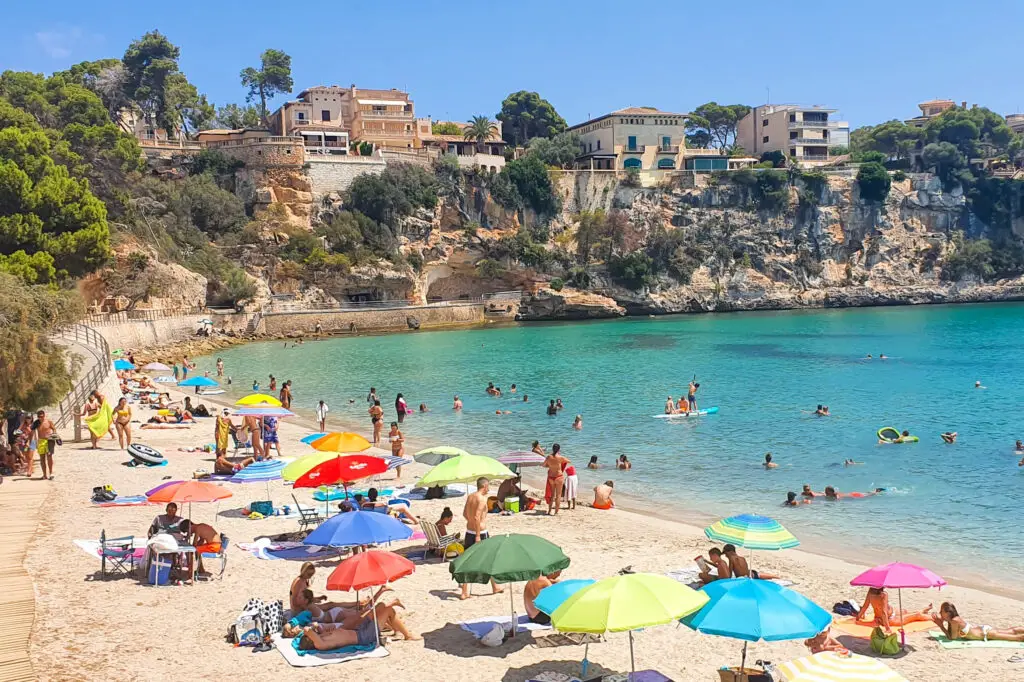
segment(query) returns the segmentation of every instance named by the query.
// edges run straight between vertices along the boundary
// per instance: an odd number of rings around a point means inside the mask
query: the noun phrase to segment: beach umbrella
[[[371,446],[370,442],[366,439],[358,434],[347,432],[329,432],[322,437],[309,443],[311,447],[319,451],[337,453],[351,453],[362,452]]]
[[[135,365],[127,360],[121,359],[116,359],[113,364],[115,370],[122,371],[129,370],[133,370],[137,367]]]
[[[218,501],[232,496],[231,492],[219,485],[203,481],[191,480],[187,481],[175,481],[147,493],[147,501],[154,503],[189,503],[189,516],[191,516],[191,503],[196,502],[206,503]]]
[[[408,539],[412,534],[411,528],[387,514],[365,511],[355,511],[338,514],[323,522],[303,540],[303,544],[320,546],[343,547],[368,545]]]
[[[171,367],[159,362],[152,362],[143,366],[142,370],[151,371],[171,371]]]
[[[276,398],[270,395],[257,393],[253,393],[238,400],[235,404],[237,406],[262,406],[281,407],[282,403]]]
[[[541,537],[523,534],[505,534],[478,541],[452,562],[449,567],[452,577],[459,583],[486,583],[492,580],[497,583],[507,583],[527,581],[565,569],[571,561],[558,546]],[[517,627],[513,591],[509,585],[509,594],[512,611],[512,633],[514,637]]]
[[[545,457],[536,453],[523,451],[512,451],[497,458],[498,461],[507,466],[511,466],[516,465],[521,467],[536,466],[544,465]]]
[[[413,464],[413,460],[388,454],[382,455],[375,455],[384,460],[387,466],[387,470],[392,470],[402,466],[407,466]]]
[[[682,623],[702,633],[744,640],[740,671],[745,668],[748,642],[805,639],[815,636],[829,626],[832,621],[830,613],[802,595],[770,581],[742,577],[738,578],[713,581],[699,590],[709,596],[709,602],[698,611],[682,619]]]
[[[328,577],[326,587],[331,590],[356,591],[385,584],[409,575],[415,571],[415,564],[408,559],[392,552],[380,550],[366,550],[342,561]]]
[[[382,473],[387,470],[387,465],[381,458],[362,455],[342,455],[336,452],[328,453],[330,457],[316,464],[296,479],[293,484],[293,488],[313,488],[341,483],[345,488],[345,497],[347,498],[347,485],[352,482]],[[325,516],[329,516],[329,508],[330,494],[325,497]]]
[[[242,407],[235,411],[235,414],[241,416],[272,417],[281,418],[295,416],[295,413],[282,407],[277,407],[267,406],[265,407]]]
[[[807,656],[776,666],[777,670],[787,682],[908,682],[905,678],[894,671],[878,659],[851,653],[844,654],[836,652],[828,651]]]
[[[359,553],[341,562],[329,576],[326,585],[327,589],[357,592],[357,604],[359,599],[358,591],[368,587],[383,585],[411,574],[415,571],[415,565],[406,558],[391,552],[376,550],[368,550]],[[373,595],[371,606],[375,625],[377,621],[375,606],[378,595]]]
[[[309,445],[314,441],[319,439],[328,434],[325,433],[314,433],[306,436],[300,439],[301,443]]]
[[[414,456],[415,461],[430,466],[435,466],[447,460],[460,456],[471,454],[466,451],[457,447],[447,446],[437,446],[418,451]]]
[[[415,484],[422,487],[443,486],[454,483],[468,483],[473,482],[482,477],[490,479],[502,479],[513,478],[517,475],[493,457],[465,454],[447,460],[434,467]]]
[[[282,477],[281,473],[287,464],[279,459],[272,459],[254,462],[235,473],[227,482],[240,484],[265,482],[267,491],[267,498],[270,499],[270,493],[269,482],[273,480],[280,480]]]
[[[581,589],[595,583],[594,579],[569,579],[559,581],[541,590],[534,601],[534,606],[539,610],[549,615],[553,613],[564,601]]]
[[[753,514],[742,514],[721,520],[704,529],[705,534],[709,539],[753,550],[780,550],[796,547],[801,543],[778,522],[771,518]]]
[[[706,594],[694,590],[664,575],[637,573],[620,575],[601,580],[576,592],[563,602],[551,615],[552,624],[558,631],[569,632],[597,633],[629,631],[631,669],[635,674],[635,663],[633,647],[633,630],[665,624],[678,620],[701,609],[710,599]]]
[[[862,573],[851,580],[850,584],[854,586],[864,586],[878,588],[896,588],[898,593],[899,610],[903,613],[901,588],[940,588],[946,585],[946,581],[936,574],[928,569],[912,564],[900,562],[895,562],[877,566]],[[905,645],[905,631],[901,624],[901,646]]]
[[[217,382],[207,377],[199,376],[194,376],[178,383],[179,387],[211,387],[218,386]]]

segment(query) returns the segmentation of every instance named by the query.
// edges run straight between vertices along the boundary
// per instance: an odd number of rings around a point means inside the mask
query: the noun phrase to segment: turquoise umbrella
[[[129,370],[133,370],[137,367],[134,364],[127,360],[122,359],[118,359],[113,362],[115,370],[122,371]]]
[[[178,387],[209,387],[218,386],[217,382],[206,377],[200,376],[196,376],[184,380],[178,383]]]
[[[709,598],[708,603],[698,611],[682,619],[682,623],[695,630],[708,634],[744,640],[741,670],[745,665],[748,642],[805,639],[815,636],[829,626],[832,621],[831,614],[801,594],[770,581],[743,577],[714,581],[701,589]]]

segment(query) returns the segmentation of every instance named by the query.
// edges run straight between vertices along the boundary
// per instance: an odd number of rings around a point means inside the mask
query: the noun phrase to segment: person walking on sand
[[[132,443],[132,438],[130,424],[132,413],[131,408],[125,397],[120,398],[114,411],[115,419],[115,425],[120,449],[124,449]]]
[[[276,417],[263,417],[262,439],[264,446],[264,459],[271,459],[271,448],[275,448],[278,458],[282,456],[279,443],[278,430],[278,421]]]
[[[42,479],[54,480],[53,461],[53,455],[57,444],[56,429],[55,425],[46,415],[45,410],[38,410],[36,419],[32,424],[42,471]]]
[[[404,436],[398,426],[397,421],[390,424],[389,440],[391,444],[392,457],[404,457]],[[401,481],[401,472],[402,466],[397,466],[396,471],[397,480]]]
[[[567,507],[565,508],[575,510],[578,491],[579,481],[575,465],[567,459],[567,464],[565,468],[565,477],[564,496]]]
[[[548,515],[558,515],[565,482],[565,468],[569,464],[569,460],[560,454],[560,445],[556,443],[552,445],[552,451],[545,459],[543,465],[547,470],[547,484],[550,488],[550,496],[546,495],[548,503]]]
[[[383,410],[379,400],[375,400],[369,409],[368,412],[371,417],[371,420],[373,432],[373,445],[379,445],[381,437],[381,433],[383,424]]]
[[[326,432],[326,420],[329,410],[329,406],[322,400],[320,400],[316,409],[316,416],[319,424],[320,432]]]
[[[463,516],[467,524],[463,545],[466,551],[478,542],[485,541],[490,536],[486,528],[487,502],[489,491],[489,481],[485,476],[477,479],[476,484],[477,490],[468,496],[464,507]],[[460,599],[464,600],[470,598],[468,582],[461,585]],[[504,591],[491,579],[492,594],[498,594]]]

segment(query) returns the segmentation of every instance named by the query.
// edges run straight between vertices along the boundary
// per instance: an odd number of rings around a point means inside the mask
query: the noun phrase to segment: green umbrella
[[[466,454],[454,457],[443,462],[434,467],[416,483],[419,487],[445,486],[454,483],[471,483],[482,477],[490,479],[502,479],[513,478],[517,475],[507,467],[495,459],[487,456]]]
[[[539,536],[520,534],[506,534],[479,541],[450,563],[450,572],[457,583],[486,583],[492,580],[497,583],[510,583],[518,581],[527,581],[565,569],[571,561],[559,547]],[[511,586],[509,592],[512,609],[512,635],[516,630],[516,617]]]

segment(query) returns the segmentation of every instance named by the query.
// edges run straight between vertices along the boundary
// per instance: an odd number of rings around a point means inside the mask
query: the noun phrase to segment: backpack
[[[97,486],[93,488],[92,500],[96,502],[106,502],[113,501],[117,498],[117,494],[109,484],[104,486]]]
[[[872,631],[870,638],[870,647],[875,653],[885,655],[894,655],[899,653],[900,647],[898,638],[895,632],[889,635],[885,635],[884,631],[879,627],[875,627]]]

